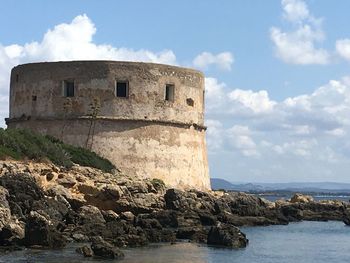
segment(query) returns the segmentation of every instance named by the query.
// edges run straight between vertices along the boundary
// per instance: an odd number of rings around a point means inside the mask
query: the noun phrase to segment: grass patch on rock
[[[99,156],[95,153],[83,148],[65,144],[61,141],[51,136],[44,136],[25,129],[0,129],[0,159],[4,159],[9,157],[17,160],[24,159],[29,159],[39,161],[47,158],[55,164],[69,168],[75,163],[84,166],[93,167],[110,173],[115,167],[110,161]]]

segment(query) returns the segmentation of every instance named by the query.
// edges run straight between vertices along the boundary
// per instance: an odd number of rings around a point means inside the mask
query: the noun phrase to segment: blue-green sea
[[[194,263],[217,263],[226,262],[249,263],[339,263],[350,262],[350,227],[345,226],[342,222],[302,222],[298,223],[292,223],[286,226],[250,227],[242,228],[242,231],[246,233],[249,240],[248,248],[235,250],[221,248],[217,248],[185,242],[181,242],[174,245],[167,244],[157,245],[153,245],[143,248],[128,249],[124,250],[125,254],[125,259],[117,261],[89,259],[84,258],[75,252],[75,247],[71,246],[63,250],[50,251],[30,250],[19,251],[0,256],[0,262],[36,262],[111,262],[134,263],[157,263],[161,262],[172,263],[181,263],[185,262]]]

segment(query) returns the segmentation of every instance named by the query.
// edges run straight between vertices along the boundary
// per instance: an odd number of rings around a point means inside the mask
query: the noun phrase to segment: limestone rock
[[[236,227],[224,224],[219,224],[216,226],[212,226],[208,234],[207,241],[208,246],[209,245],[215,245],[228,247],[233,248],[242,248],[247,246],[248,242],[245,235]]]
[[[31,212],[27,217],[25,228],[25,244],[28,246],[40,246],[52,248],[61,248],[65,246],[66,242],[65,238],[53,227],[50,221],[49,221],[43,216],[36,212]]]
[[[94,254],[95,255],[103,258],[110,259],[120,259],[124,257],[124,255],[122,251],[116,247],[105,241],[101,238],[96,238],[92,243],[91,248]]]
[[[81,225],[82,224],[91,223],[104,223],[106,222],[101,212],[97,207],[90,205],[85,205],[87,206],[82,206],[78,211],[79,216]]]
[[[0,232],[0,246],[15,246],[22,245],[25,234],[24,231],[24,227],[23,223],[18,222],[14,221],[3,227]]]
[[[62,176],[63,175],[62,173],[58,175],[57,183],[67,188],[71,188],[77,184],[77,182],[74,177],[68,174],[69,175]],[[60,176],[61,175],[61,178]]]
[[[8,200],[12,211],[20,217],[24,215],[30,213],[32,205],[34,201],[42,199],[44,197],[44,193],[42,189],[38,185],[35,180],[30,174],[24,173],[14,174],[8,173],[0,177],[0,185],[7,189],[9,193]]]
[[[125,211],[127,212],[122,212],[120,216],[121,216],[121,218],[125,220],[130,222],[134,222],[135,219],[135,215],[131,212],[129,211]]]
[[[291,198],[290,202],[293,203],[309,203],[314,201],[313,197],[308,195],[304,195],[299,193],[297,193]]]
[[[8,195],[8,191],[4,188],[0,186],[0,230],[6,225],[10,222],[11,217],[11,213],[9,205],[7,200],[9,193]]]

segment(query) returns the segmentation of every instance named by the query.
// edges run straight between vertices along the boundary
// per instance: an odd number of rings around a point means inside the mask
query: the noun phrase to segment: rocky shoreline
[[[87,257],[122,258],[123,254],[119,248],[141,246],[156,242],[167,242],[171,243],[182,240],[232,248],[241,248],[247,246],[248,240],[238,227],[243,226],[260,226],[286,224],[297,221],[306,220],[322,221],[335,220],[350,224],[350,206],[349,202],[331,201],[315,201],[310,197],[296,194],[291,200],[271,202],[255,196],[236,192],[225,193],[220,191],[204,192],[195,190],[183,191],[175,189],[169,189],[159,180],[142,180],[125,175],[118,171],[106,173],[96,169],[76,165],[69,169],[58,167],[48,162],[39,162],[0,161],[0,245],[2,250],[9,251],[26,247],[49,249],[62,248],[69,242],[84,242],[92,245],[79,247],[76,251]]]

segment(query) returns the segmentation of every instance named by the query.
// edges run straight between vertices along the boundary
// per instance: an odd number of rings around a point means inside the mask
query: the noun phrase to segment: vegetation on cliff
[[[95,153],[80,147],[65,144],[61,141],[50,136],[43,136],[29,130],[21,129],[0,129],[0,159],[4,159],[10,157],[16,160],[25,159],[35,160],[39,161],[47,158],[48,159],[55,164],[69,168],[75,163],[80,165],[92,167],[108,172],[115,168],[111,162],[99,156]]]

